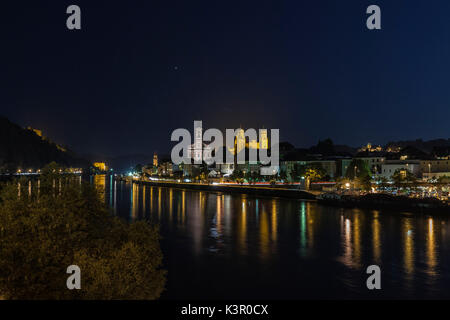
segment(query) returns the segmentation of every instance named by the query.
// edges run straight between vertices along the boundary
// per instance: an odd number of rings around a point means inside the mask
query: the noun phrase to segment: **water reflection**
[[[106,184],[106,175],[96,175],[94,176],[94,180],[93,182],[102,199],[105,200]],[[54,181],[54,185],[55,187],[55,183]]]
[[[434,218],[366,210],[357,210],[323,207],[313,202],[264,198],[254,198],[247,196],[133,185],[125,182],[112,182],[108,178],[106,187],[98,177],[94,182],[110,191],[105,194],[115,199],[104,199],[109,203],[114,203],[118,215],[130,221],[144,217],[160,225],[164,252],[170,261],[175,260],[169,268],[169,273],[181,283],[173,283],[172,292],[184,292],[183,285],[189,288],[188,281],[190,274],[178,265],[195,266],[199,270],[195,277],[196,285],[205,290],[212,285],[208,274],[214,270],[223,274],[233,270],[229,276],[224,275],[224,287],[258,287],[266,298],[276,298],[270,290],[259,287],[255,279],[271,279],[272,286],[282,288],[288,297],[312,297],[300,289],[306,287],[318,287],[317,296],[340,298],[346,296],[367,294],[364,286],[359,283],[367,265],[376,264],[383,267],[383,293],[391,297],[418,297],[425,292],[441,296],[450,296],[446,287],[450,285],[450,276],[442,264],[442,256],[449,253],[450,247],[440,245],[450,240],[445,232],[448,218],[439,217]],[[341,278],[345,279],[331,289],[329,284]],[[129,192],[129,196],[121,197]],[[285,289],[292,286],[292,290]]]
[[[264,206],[263,204],[260,222],[260,247],[261,257],[265,259],[266,258],[268,258],[269,254],[269,225],[268,216]]]
[[[353,225],[353,246],[354,250],[353,259],[353,265],[356,267],[360,267],[361,251],[361,221],[360,223],[361,218],[361,214],[359,210],[355,210],[353,217],[354,220]]]
[[[307,227],[306,220],[306,206],[305,202],[302,202],[300,208],[300,216],[299,214],[300,220],[300,252],[301,256],[305,256],[307,251],[306,234]]]
[[[404,248],[403,250],[404,256],[403,260],[404,264],[404,269],[407,275],[407,280],[410,281],[413,276],[415,266],[414,261],[414,235],[412,222],[412,218],[404,218],[402,225],[402,231]]]
[[[372,222],[372,234],[373,232],[372,241],[374,262],[378,264],[380,264],[381,254],[381,248],[380,231],[379,212],[375,211],[373,215]]]
[[[247,205],[245,197],[241,200],[241,204],[240,217],[238,217],[238,221],[239,221],[238,225],[239,235],[239,245],[240,251],[244,254],[246,253],[246,249],[247,249],[246,245],[247,225]]]
[[[344,254],[343,252],[342,260],[345,265],[349,267],[353,266],[352,252],[353,248],[352,238],[351,227],[351,222],[349,218],[344,218],[343,214],[341,217],[341,229],[343,229],[342,233],[342,242],[341,247],[342,245]]]
[[[437,274],[435,269],[437,264],[436,249],[436,239],[433,220],[430,216],[430,218],[428,218],[428,224],[426,241],[427,245],[426,253],[427,259],[428,271],[429,275],[433,277]]]
[[[271,224],[272,230],[271,234],[272,236],[271,238],[273,242],[276,242],[277,238],[277,200],[273,199],[272,201],[272,205]]]

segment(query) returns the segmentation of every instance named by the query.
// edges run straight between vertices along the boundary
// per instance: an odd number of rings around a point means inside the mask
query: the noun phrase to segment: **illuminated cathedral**
[[[238,153],[245,148],[250,149],[268,149],[268,141],[267,130],[262,130],[260,133],[260,141],[254,140],[249,140],[248,142],[246,141],[244,129],[240,128],[236,137],[235,138],[234,148],[228,148],[228,151],[232,154],[236,154]]]

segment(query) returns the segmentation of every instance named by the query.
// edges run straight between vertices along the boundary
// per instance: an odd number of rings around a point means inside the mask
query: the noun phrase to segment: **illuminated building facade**
[[[101,171],[107,171],[108,169],[108,168],[104,162],[96,162],[92,165],[96,168]]]
[[[383,151],[382,147],[380,146],[372,146],[372,144],[370,143],[366,144],[368,145],[361,147],[363,148],[358,149],[358,152],[379,152]]]
[[[384,157],[375,157],[377,156],[372,157],[368,156],[369,157],[357,157],[354,159],[362,160],[367,166],[371,171],[374,174],[380,174],[382,169],[382,164],[385,162],[386,158]]]
[[[35,129],[31,127],[27,127],[27,129],[32,131],[37,135],[42,138],[44,138],[41,130]]]
[[[420,161],[420,169],[422,173],[422,178],[426,180],[434,178],[438,178],[443,176],[447,176],[450,177],[450,160],[444,159],[446,160],[424,160]]]
[[[420,174],[420,162],[415,160],[406,161],[396,160],[386,160],[381,166],[381,176],[382,176],[388,179],[392,177],[392,176],[397,170],[404,171],[408,170],[416,176],[418,177]]]

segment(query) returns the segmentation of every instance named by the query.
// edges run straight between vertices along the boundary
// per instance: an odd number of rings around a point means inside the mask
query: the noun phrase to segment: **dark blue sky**
[[[363,0],[257,1],[43,1],[4,2],[0,11],[0,33],[2,43],[0,53],[0,113],[23,126],[30,125],[41,129],[50,137],[83,153],[91,152],[115,155],[170,150],[170,132],[179,127],[192,128],[194,119],[204,120],[204,127],[232,128],[240,126],[258,128],[279,128],[282,139],[299,146],[308,146],[330,136],[337,144],[360,145],[367,142],[384,143],[390,140],[449,138],[450,98],[449,79],[450,71],[450,1],[367,1]],[[66,7],[71,4],[80,5],[82,12],[82,31],[69,31],[66,27]],[[366,28],[366,7],[371,4],[380,5],[382,12],[382,30],[370,31]]]

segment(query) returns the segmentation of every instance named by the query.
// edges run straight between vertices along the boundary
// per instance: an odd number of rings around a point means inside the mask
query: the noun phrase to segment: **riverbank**
[[[147,185],[159,187],[163,187],[185,189],[190,189],[198,191],[218,192],[229,193],[236,193],[267,197],[278,197],[303,200],[315,200],[316,196],[313,194],[303,190],[274,187],[263,187],[244,185],[246,186],[232,185],[213,185],[209,184],[187,183],[149,181],[133,180],[133,183],[143,185]]]
[[[317,197],[319,203],[324,205],[348,208],[364,208],[376,210],[407,211],[418,213],[441,214],[450,214],[450,206],[448,202],[433,198],[426,198],[422,199],[416,198],[412,198],[405,196],[399,196],[387,194],[380,194],[352,195],[323,194]]]
[[[421,199],[385,194],[347,195],[330,194],[328,193],[315,194],[307,191],[279,186],[269,186],[265,187],[246,185],[218,185],[194,183],[180,183],[168,181],[146,181],[126,179],[118,179],[120,180],[132,182],[136,184],[172,188],[212,192],[220,192],[234,194],[246,194],[254,196],[269,197],[276,197],[303,200],[316,200],[323,205],[344,208],[358,208],[376,210],[385,210],[399,212],[406,212],[432,214],[450,214],[450,206],[448,202],[433,198],[429,198]]]

